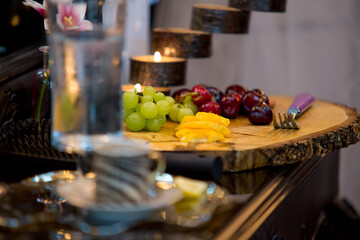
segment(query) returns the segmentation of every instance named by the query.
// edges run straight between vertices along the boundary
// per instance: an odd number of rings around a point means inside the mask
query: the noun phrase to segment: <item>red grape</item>
[[[184,88],[180,89],[176,91],[172,94],[172,96],[175,100],[177,102],[181,102],[181,99],[184,98],[187,93],[191,91],[189,90],[191,89]]]
[[[265,95],[265,93],[261,90],[257,88],[256,89],[252,89],[252,91],[254,91],[262,95]]]
[[[230,94],[225,94],[219,99],[219,103],[222,109],[222,113],[224,117],[231,118],[236,118],[238,114],[239,110],[240,104],[235,96]]]
[[[254,91],[247,91],[244,95],[243,97],[242,106],[246,114],[248,114],[253,106],[257,103],[260,102],[265,102],[265,98],[260,94]]]
[[[235,97],[239,104],[240,105],[242,101],[243,96],[239,94],[229,94],[232,95]]]
[[[222,112],[222,109],[219,103],[215,102],[205,102],[207,103],[203,103],[199,108],[199,111],[202,112],[207,112],[214,113],[221,116]]]
[[[200,85],[196,85],[192,88],[191,92],[197,93],[199,93],[192,96],[192,101],[198,106],[199,106],[203,103],[205,103],[211,101],[211,96],[208,90],[204,87]]]
[[[215,87],[209,86],[205,86],[205,87],[209,92],[211,96],[211,100],[214,102],[218,102],[218,101],[223,94],[224,96],[224,93],[219,89]]]
[[[236,93],[242,95],[244,95],[247,90],[246,88],[240,85],[232,85],[228,87],[225,92],[227,94],[232,94]]]
[[[269,105],[269,99],[267,95],[261,90],[257,88],[252,90],[253,91],[254,91],[258,93],[264,97],[264,101]]]
[[[264,102],[258,102],[252,107],[248,115],[248,117],[249,121],[253,124],[260,125],[265,125],[271,123],[273,118],[272,111],[268,104],[267,104]]]

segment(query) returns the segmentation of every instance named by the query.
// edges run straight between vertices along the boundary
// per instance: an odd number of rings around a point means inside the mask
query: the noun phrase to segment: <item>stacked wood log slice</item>
[[[153,52],[158,51],[164,56],[186,58],[202,58],[211,56],[211,48],[212,38],[210,33],[182,28],[157,28],[153,30],[153,35],[152,48]]]
[[[201,4],[197,5],[193,5],[192,18],[191,25],[191,29],[196,30],[207,32],[216,33],[230,33],[235,34],[244,33],[248,33],[249,22],[250,16],[250,12],[230,7],[217,5],[212,5]]]
[[[252,11],[256,11],[275,12],[285,12],[286,10],[286,0],[230,0],[229,5],[231,7],[243,10]]]
[[[177,86],[185,84],[186,63],[186,59],[182,58],[162,57],[161,62],[155,62],[149,60],[148,56],[136,56],[130,58],[131,71],[130,72],[130,82],[134,84],[139,83],[143,85],[160,86]]]

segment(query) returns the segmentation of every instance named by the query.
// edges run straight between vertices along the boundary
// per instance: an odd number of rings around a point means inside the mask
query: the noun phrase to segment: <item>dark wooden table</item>
[[[250,171],[224,174],[218,183],[221,187],[225,189],[236,199],[233,203],[219,206],[210,221],[200,226],[193,228],[188,228],[154,222],[146,222],[133,227],[127,231],[113,238],[116,239],[169,239],[309,239],[316,233],[325,207],[330,204],[337,198],[338,190],[338,175],[339,153],[335,152],[324,156],[318,157],[294,164],[275,167],[264,168]],[[78,230],[70,225],[60,223],[54,219],[66,217],[74,212],[74,208],[65,203],[63,212],[46,212],[45,205],[36,201],[39,193],[34,189],[22,196],[18,206],[28,203],[30,208],[37,210],[31,213],[42,217],[32,223],[17,227],[0,227],[0,239],[66,239],[64,238],[52,238],[60,229],[74,238],[78,236],[85,236]],[[67,163],[63,165],[60,161],[57,165],[45,160],[39,161],[30,161],[31,159],[18,157],[11,160],[11,164],[3,164],[0,173],[0,180],[13,183],[7,186],[15,191],[19,188],[18,180],[31,176],[36,173],[64,168],[69,169],[74,169],[75,165]],[[6,214],[0,211],[0,225],[3,225]],[[1,155],[2,163],[10,162],[7,156]],[[4,202],[5,194],[0,199],[0,207]]]

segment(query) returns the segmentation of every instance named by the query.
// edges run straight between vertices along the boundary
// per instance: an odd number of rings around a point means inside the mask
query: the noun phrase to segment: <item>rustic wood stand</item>
[[[149,132],[142,132],[138,133],[130,132],[126,132],[126,137],[143,139],[149,142],[150,146],[155,149],[161,151],[172,151],[185,153],[191,153],[195,152],[200,154],[221,156],[224,162],[223,171],[238,171],[252,169],[267,166],[280,165],[292,163],[329,153],[335,150],[357,143],[360,139],[360,115],[355,109],[329,102],[317,100],[310,109],[301,116],[298,121],[302,127],[298,130],[275,130],[272,125],[258,126],[251,124],[245,116],[240,116],[236,119],[231,121],[229,128],[232,132],[229,138],[224,141],[210,144],[192,144],[180,143],[174,134],[177,123],[168,121],[160,131],[155,133]],[[277,96],[270,96],[276,103],[274,111],[285,111],[292,101],[293,97]]]

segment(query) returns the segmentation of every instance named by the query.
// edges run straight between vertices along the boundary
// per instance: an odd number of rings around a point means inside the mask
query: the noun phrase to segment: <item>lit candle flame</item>
[[[140,92],[141,90],[141,85],[142,84],[139,83],[135,84],[134,89],[135,92]]]
[[[154,61],[157,62],[161,62],[161,55],[159,51],[156,51],[154,54]]]

